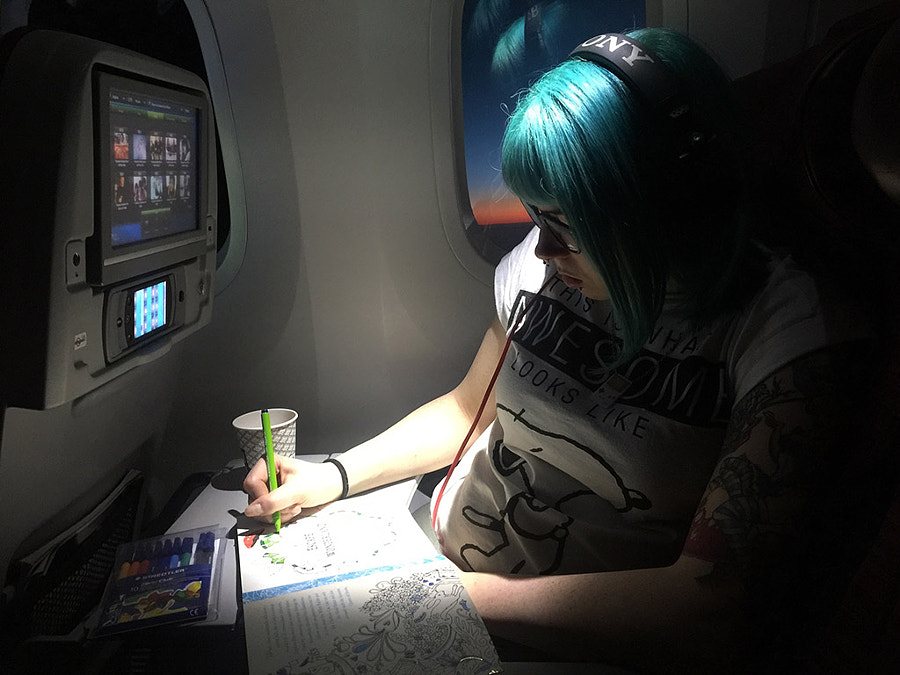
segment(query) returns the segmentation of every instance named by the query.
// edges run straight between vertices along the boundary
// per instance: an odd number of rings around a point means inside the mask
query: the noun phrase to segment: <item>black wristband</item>
[[[323,461],[323,463],[331,463],[335,465],[340,472],[342,483],[342,491],[339,499],[343,499],[347,497],[349,492],[349,485],[347,473],[343,465],[336,458],[328,458]]]

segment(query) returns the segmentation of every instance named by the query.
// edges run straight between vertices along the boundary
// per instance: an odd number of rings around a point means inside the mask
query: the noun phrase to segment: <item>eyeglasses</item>
[[[548,230],[560,245],[564,247],[571,253],[578,254],[581,250],[574,237],[570,228],[558,218],[550,214],[544,213],[534,206],[523,202],[523,206],[531,219],[539,228]]]

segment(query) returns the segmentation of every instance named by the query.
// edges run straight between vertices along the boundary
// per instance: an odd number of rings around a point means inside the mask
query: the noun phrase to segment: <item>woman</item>
[[[836,443],[836,392],[855,365],[865,331],[826,290],[792,263],[747,240],[746,182],[725,78],[714,62],[688,38],[662,29],[641,29],[626,35],[598,35],[538,81],[520,101],[503,140],[503,176],[508,186],[522,201],[537,226],[496,269],[495,290],[497,314],[464,380],[452,391],[415,411],[387,431],[341,456],[339,465],[279,460],[281,487],[267,494],[264,465],[254,466],[244,485],[251,498],[246,515],[265,519],[279,508],[286,519],[340,496],[449,466],[463,438],[465,454],[434,501],[436,532],[443,552],[464,571],[464,584],[493,635],[572,658],[614,662],[637,668],[734,668],[744,661],[777,609],[769,603],[783,590],[801,550],[805,514]]]

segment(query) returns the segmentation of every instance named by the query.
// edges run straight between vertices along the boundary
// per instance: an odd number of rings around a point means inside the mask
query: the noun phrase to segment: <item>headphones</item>
[[[607,33],[590,38],[578,46],[569,54],[569,58],[579,57],[592,62],[614,74],[662,118],[671,130],[670,136],[673,140],[676,159],[683,161],[692,158],[715,138],[715,134],[707,130],[698,115],[677,74],[667,66],[649,49],[627,35],[616,33]]]

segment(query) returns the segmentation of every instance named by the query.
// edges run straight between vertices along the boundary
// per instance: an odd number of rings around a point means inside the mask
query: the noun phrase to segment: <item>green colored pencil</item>
[[[274,491],[278,487],[277,482],[277,474],[275,465],[273,440],[269,413],[267,409],[263,409],[261,412],[265,441],[270,491]],[[276,532],[280,532],[281,524],[281,516],[280,511],[276,511],[273,515]]]

